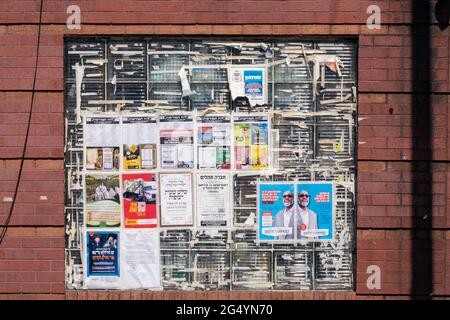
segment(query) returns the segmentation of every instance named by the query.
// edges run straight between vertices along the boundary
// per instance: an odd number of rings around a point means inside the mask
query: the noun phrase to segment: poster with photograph
[[[230,178],[228,174],[220,174],[206,173],[204,174],[197,174],[196,185],[197,199],[201,199],[201,201],[197,201],[196,219],[198,227],[223,227],[225,228],[230,226]]]
[[[333,182],[306,182],[300,181],[297,185],[297,197],[298,219],[296,230],[298,239],[305,240],[311,240],[315,241],[319,240],[330,240],[334,238],[334,234],[333,229],[334,225],[335,205],[335,187]]]
[[[228,68],[228,79],[232,100],[234,100],[238,97],[247,97],[249,101],[250,106],[262,105],[267,104],[268,99],[267,88],[267,73],[266,68],[256,67],[249,65],[247,66],[235,66]]]
[[[159,232],[155,230],[131,230],[129,229],[121,231],[121,246],[123,250],[121,252],[121,283],[120,287],[123,289],[156,289],[161,287],[159,240]]]
[[[122,118],[122,132],[123,154],[123,166],[124,170],[128,170],[151,169],[156,168],[156,152],[157,140],[156,117],[152,116],[131,116]]]
[[[157,228],[157,183],[155,174],[145,173],[140,173],[138,174],[123,174],[122,179],[124,224],[125,228]]]
[[[120,191],[119,174],[87,174],[85,177],[85,223],[87,227],[99,227],[103,228],[114,227],[120,227],[121,222],[120,215],[121,210],[120,201]]]
[[[189,173],[181,173],[177,174],[160,174],[160,187],[161,209],[161,226],[174,226],[193,225],[193,204],[192,181],[192,175]]]
[[[120,152],[119,147],[86,147],[86,170],[119,170],[119,160],[120,162],[119,156]]]
[[[84,142],[86,149],[85,155],[86,165],[86,170],[118,170],[120,165],[119,130],[119,119],[114,117],[85,117],[84,136]]]
[[[161,169],[194,168],[193,126],[193,120],[191,115],[162,115],[160,118],[160,147]]]
[[[234,137],[235,159],[235,165],[237,170],[261,170],[269,168],[269,131],[268,116],[236,116],[234,120]]]
[[[259,241],[274,241],[278,240],[289,241],[307,241],[311,242],[332,240],[334,237],[335,201],[335,187],[333,182],[323,182],[301,181],[296,183],[290,182],[262,182],[258,183],[258,237]]]
[[[257,203],[258,207],[258,241],[293,241],[295,237],[294,233],[295,225],[295,214],[296,210],[295,205],[295,187],[294,183],[262,182],[258,184],[258,199]]]
[[[119,244],[119,231],[86,231],[86,259],[85,286],[88,288],[118,288],[120,279]]]
[[[197,118],[197,138],[198,160],[198,169],[231,169],[231,135],[230,116],[204,116]]]

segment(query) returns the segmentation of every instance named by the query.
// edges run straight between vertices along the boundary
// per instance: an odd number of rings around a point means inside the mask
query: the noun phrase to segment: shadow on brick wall
[[[411,27],[413,35],[412,49],[413,69],[413,120],[413,181],[414,185],[413,190],[413,195],[420,195],[424,201],[414,205],[414,223],[411,236],[413,242],[412,251],[413,274],[412,281],[412,295],[418,297],[431,297],[433,289],[432,263],[433,259],[432,228],[432,160],[432,135],[431,62],[432,57],[431,42],[431,21],[432,1],[413,0],[413,22]],[[423,179],[424,175],[428,179]]]

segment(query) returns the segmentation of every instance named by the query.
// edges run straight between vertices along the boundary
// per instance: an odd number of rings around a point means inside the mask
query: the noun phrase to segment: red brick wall
[[[449,81],[449,29],[441,31],[432,16],[433,25],[422,25],[428,20],[414,19],[412,0],[367,1],[363,0],[265,1],[178,1],[86,0],[82,1],[44,0],[34,108],[23,176],[11,224],[6,238],[0,249],[0,299],[9,298],[131,299],[184,297],[189,299],[210,298],[260,298],[258,293],[64,293],[64,255],[63,82],[63,35],[190,35],[213,36],[230,35],[275,37],[280,36],[352,36],[359,40],[359,111],[358,146],[356,293],[272,293],[270,297],[276,299],[395,299],[428,296],[431,281],[433,296],[450,297],[450,191],[448,121]],[[2,202],[4,197],[11,197],[14,190],[25,133],[33,83],[39,16],[40,0],[0,1],[0,226],[4,222],[10,204]],[[415,64],[413,43],[427,36],[423,32],[429,26],[431,69],[429,82],[426,67]],[[66,8],[73,3],[81,7],[82,30],[66,29]],[[381,290],[369,290],[366,285],[367,267],[374,264],[381,267],[382,281]],[[370,30],[366,27],[367,7],[374,4],[381,6],[381,30]],[[433,125],[431,132],[427,129],[429,113]],[[436,1],[431,1],[431,14]],[[46,195],[48,200],[41,200],[40,195]]]

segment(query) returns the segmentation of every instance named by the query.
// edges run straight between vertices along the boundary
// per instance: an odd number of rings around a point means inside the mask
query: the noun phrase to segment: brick
[[[248,35],[262,35],[260,34],[271,35],[272,33],[272,26],[270,25],[244,25],[242,30],[243,34]]]
[[[196,34],[205,35],[212,34],[212,28],[211,26],[201,25],[196,25],[192,26],[184,26],[183,30],[183,34]]]
[[[242,26],[238,25],[213,25],[212,28],[212,33],[216,35],[240,35],[242,32]]]
[[[328,25],[303,25],[302,27],[302,31],[304,35],[325,35],[330,34],[330,26]]]
[[[359,34],[360,25],[332,25],[331,28],[331,34],[336,35],[354,35]]]

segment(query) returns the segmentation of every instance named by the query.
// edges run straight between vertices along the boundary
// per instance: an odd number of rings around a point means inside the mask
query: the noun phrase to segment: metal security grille
[[[205,111],[265,113],[271,114],[271,159],[274,170],[265,173],[232,171],[232,225],[225,230],[202,230],[196,227],[180,228],[159,228],[161,276],[162,288],[168,290],[353,290],[353,259],[354,247],[356,106],[356,42],[344,40],[331,41],[294,39],[272,41],[239,39],[170,40],[139,38],[67,38],[65,45],[65,150],[66,185],[65,211],[66,217],[66,285],[68,289],[83,289],[83,184],[83,127],[81,118],[86,112],[113,115],[136,112],[162,114],[166,109],[198,112]],[[256,181],[295,181],[334,181],[337,185],[336,198],[335,240],[328,242],[282,244],[258,242],[256,224],[251,222],[257,211]],[[225,65],[268,65],[268,104],[259,108],[251,108],[232,102]],[[325,67],[319,69],[319,75],[314,69],[314,52],[337,56],[342,63],[341,76]],[[183,66],[187,67],[190,89],[196,93],[183,98],[179,72]],[[85,67],[82,82],[77,84],[76,65]]]

